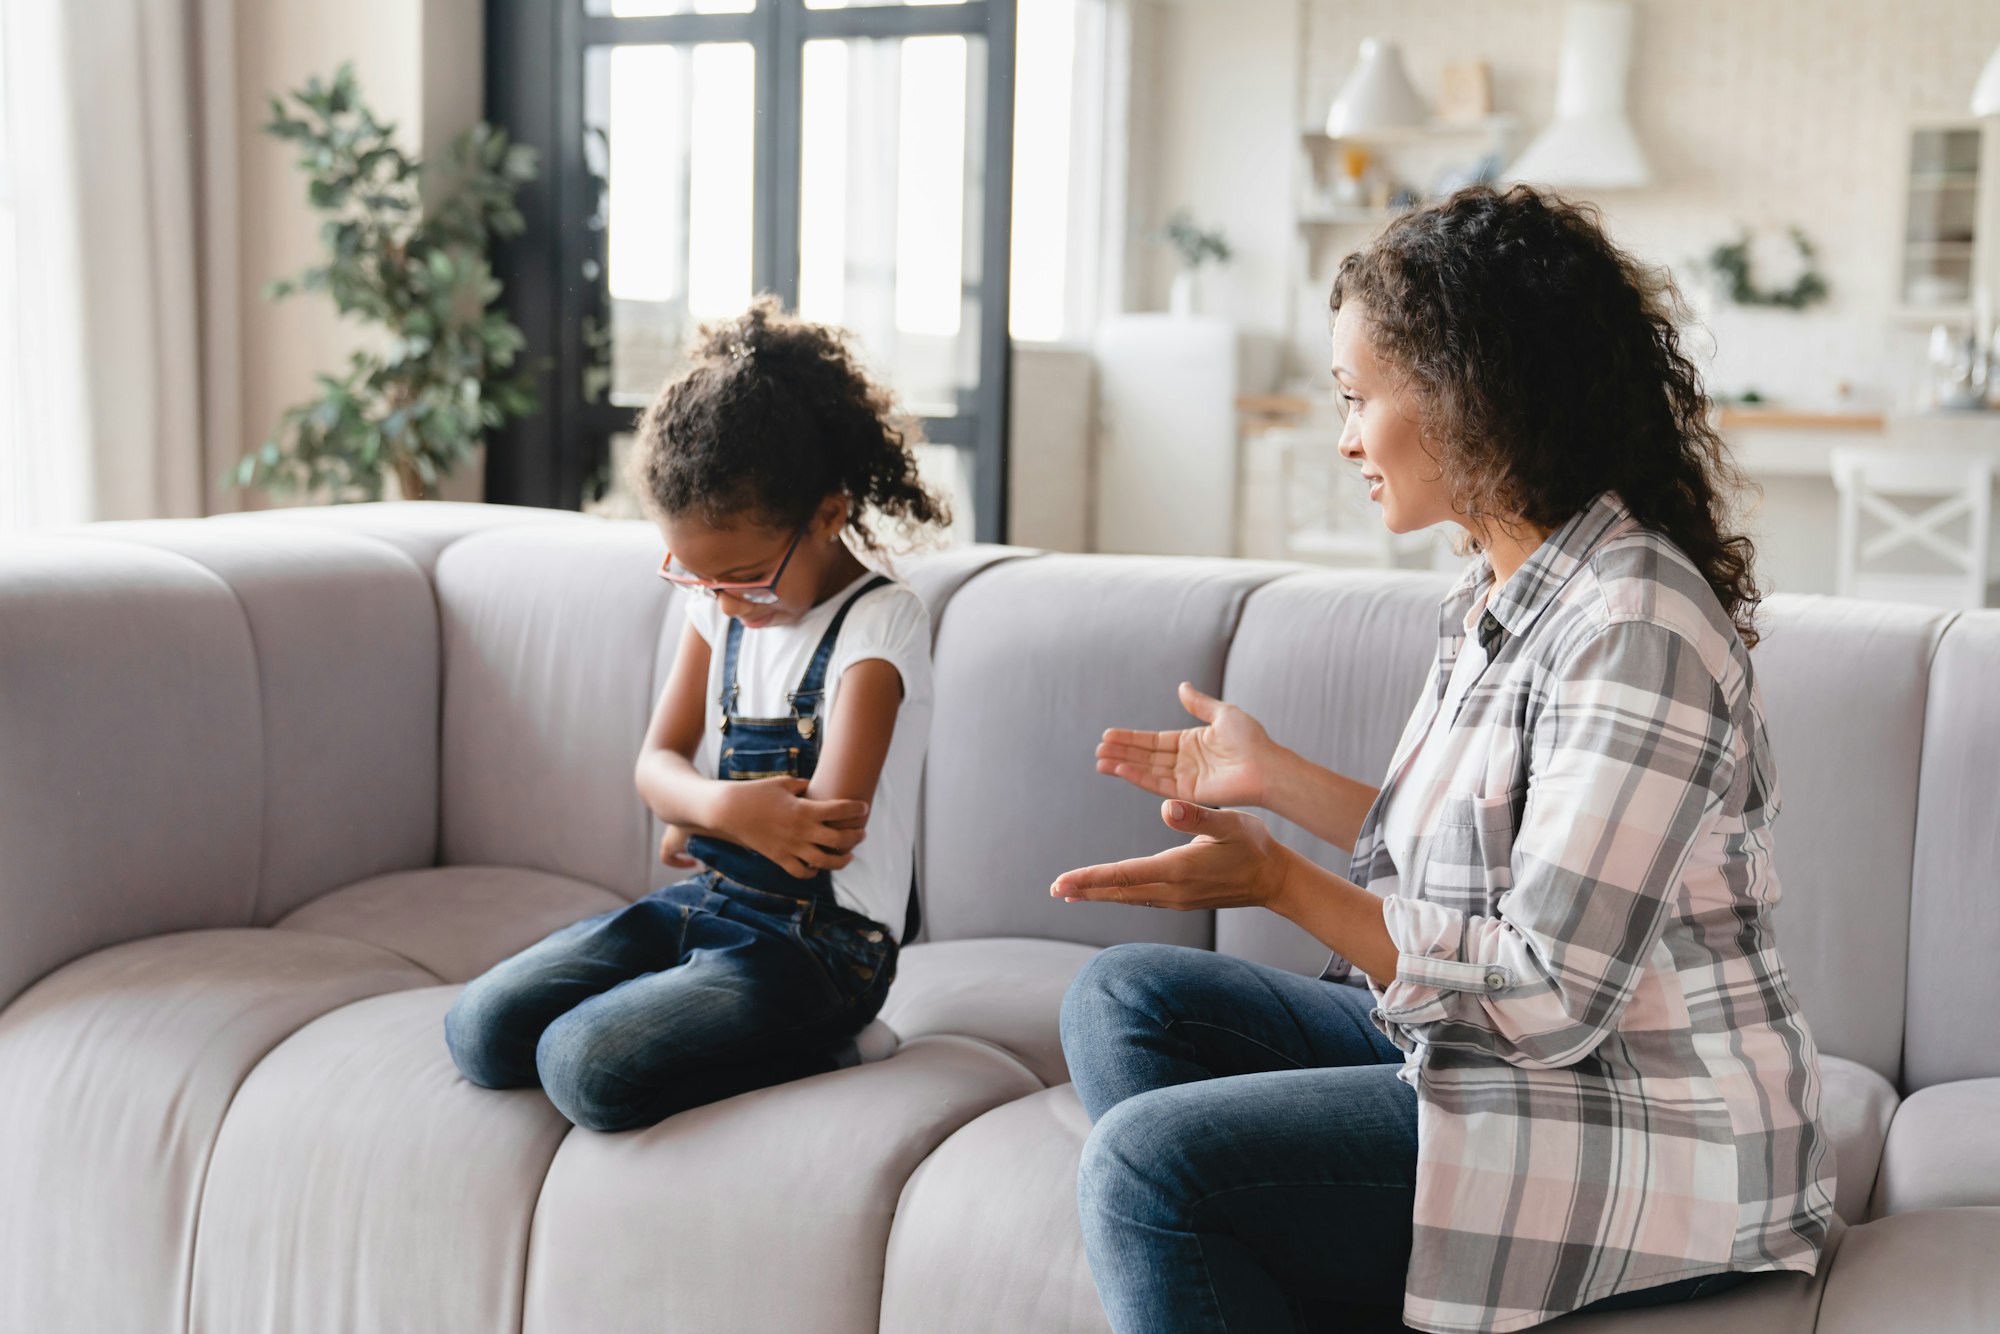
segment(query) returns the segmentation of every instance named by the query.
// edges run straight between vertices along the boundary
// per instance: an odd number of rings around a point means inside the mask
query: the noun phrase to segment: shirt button
[[[1485,974],[1484,983],[1489,990],[1496,991],[1503,989],[1506,984],[1506,979],[1504,974],[1498,971],[1490,971]]]

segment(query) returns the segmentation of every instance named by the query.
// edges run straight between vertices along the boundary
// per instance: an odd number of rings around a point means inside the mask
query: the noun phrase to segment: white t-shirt
[[[871,804],[866,836],[849,865],[830,873],[837,902],[901,934],[911,884],[919,789],[933,706],[930,624],[924,603],[908,585],[893,581],[857,600],[842,626],[828,668],[821,717],[831,722],[845,671],[855,663],[875,658],[890,663],[901,676],[903,694],[892,740]],[[798,686],[820,641],[841,605],[876,572],[869,570],[794,623],[744,631],[739,652],[736,712],[743,717],[785,717],[791,714],[787,696]],[[687,601],[687,620],[710,646],[704,733],[693,763],[700,774],[717,774],[722,691],[729,622],[716,599],[694,594]]]

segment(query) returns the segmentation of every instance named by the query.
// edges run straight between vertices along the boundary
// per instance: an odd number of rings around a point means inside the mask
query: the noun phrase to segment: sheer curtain
[[[230,0],[94,0],[86,5],[0,0],[0,377],[0,527],[38,527],[97,519],[193,516],[216,507],[216,479],[235,444],[234,141]]]

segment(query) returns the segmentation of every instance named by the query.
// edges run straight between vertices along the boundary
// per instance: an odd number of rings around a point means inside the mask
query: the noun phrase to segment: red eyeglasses
[[[809,525],[801,525],[792,538],[775,572],[768,580],[746,583],[702,579],[677,566],[671,552],[666,553],[658,572],[660,577],[676,585],[705,592],[713,598],[724,592],[739,600],[758,605],[772,605],[780,602],[777,586]]]

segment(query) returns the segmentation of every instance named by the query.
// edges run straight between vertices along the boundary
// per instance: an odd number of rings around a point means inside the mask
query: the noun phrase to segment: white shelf
[[[1469,137],[1495,137],[1513,132],[1520,125],[1519,117],[1501,111],[1475,121],[1459,122],[1433,120],[1420,126],[1399,128],[1337,137],[1329,137],[1321,129],[1309,128],[1302,130],[1302,138],[1309,146],[1322,147],[1349,142],[1365,146],[1398,146]]]

